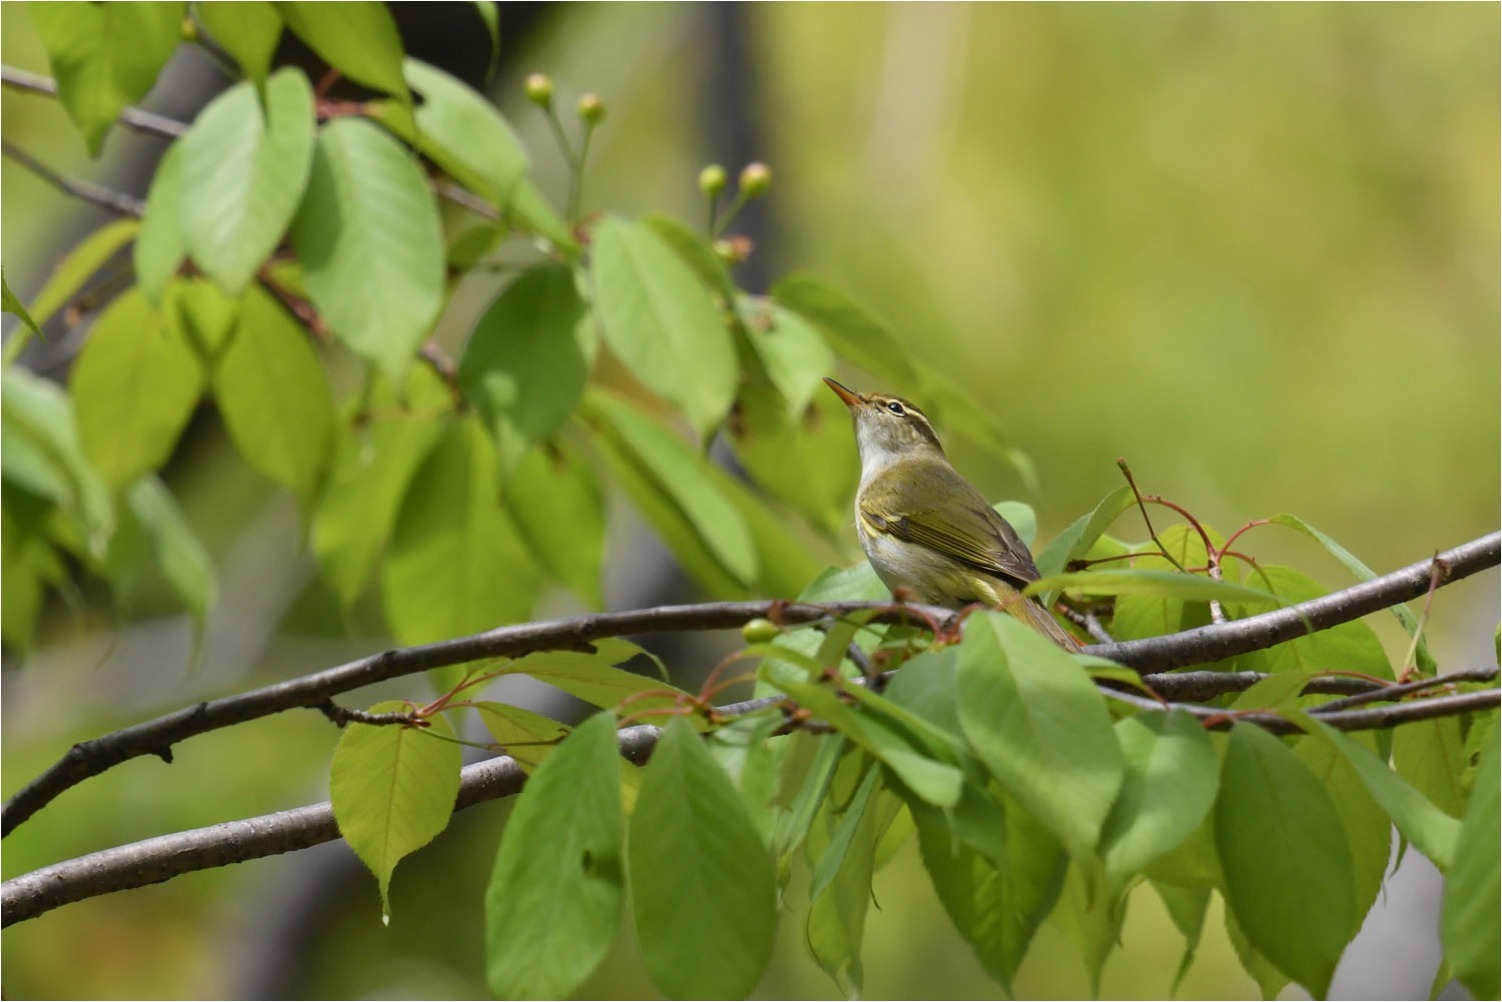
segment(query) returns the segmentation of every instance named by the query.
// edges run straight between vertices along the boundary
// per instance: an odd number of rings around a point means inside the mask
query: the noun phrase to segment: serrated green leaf
[[[239,452],[253,468],[293,491],[304,503],[313,496],[329,460],[335,416],[327,380],[318,357],[301,326],[267,293],[253,287],[243,300],[239,325],[228,347],[223,351],[212,377],[216,401],[227,428]]]
[[[576,407],[583,394],[596,347],[595,333],[587,321],[586,306],[578,294],[572,269],[560,264],[541,264],[526,271],[502,292],[477,322],[460,360],[458,379],[467,401],[479,411],[496,441],[503,475],[508,477],[529,448],[553,436]]]
[[[257,81],[265,81],[282,31],[282,20],[272,4],[263,0],[242,0],[234,3],[200,3],[196,5],[195,16],[217,44],[236,61],[250,78]]]
[[[978,849],[975,838],[966,838],[959,823],[947,823],[943,813],[911,803],[923,864],[949,917],[988,973],[1011,995],[1015,977],[1036,931],[1058,900],[1067,866],[1067,856],[1053,839],[1024,811],[1011,804],[997,808],[1003,824],[989,841],[1000,844],[1001,851]]]
[[[1368,581],[1378,576],[1367,565],[1334,539],[1296,516],[1288,513],[1281,513],[1270,518],[1268,522],[1295,529],[1316,540],[1360,581]],[[1419,628],[1418,619],[1405,603],[1397,603],[1389,607],[1409,635],[1413,637]],[[1425,639],[1421,637],[1416,649],[1416,659],[1419,668],[1429,674],[1437,672],[1436,663]]]
[[[595,230],[591,274],[594,291],[594,307],[606,342],[636,378],[681,411],[692,427],[703,437],[723,419],[736,393],[737,365],[730,335],[699,279],[650,228],[615,217],[607,217]]]
[[[1435,719],[1414,722],[1395,729],[1392,747],[1392,757],[1397,773],[1437,807],[1452,818],[1462,817],[1466,798],[1464,776],[1468,764],[1461,721],[1456,717],[1440,717]]]
[[[1273,1002],[1292,979],[1255,948],[1238,924],[1232,911],[1228,908],[1224,912],[1224,922],[1228,937],[1245,972],[1254,980],[1265,1002]]]
[[[314,146],[313,93],[300,69],[280,69],[260,88],[246,80],[218,96],[201,113],[182,143],[180,170],[180,226],[187,251],[198,266],[232,297],[241,295],[287,231],[308,186]]]
[[[1175,926],[1185,938],[1185,949],[1170,988],[1169,996],[1176,995],[1195,958],[1211,896],[1211,890],[1207,887],[1181,887],[1152,880],[1153,890],[1158,894]]]
[[[144,2],[121,4],[90,4],[85,6],[38,4],[29,7],[30,16],[48,54],[63,106],[84,137],[91,156],[99,157],[106,134],[126,106],[137,102],[148,93],[179,43],[186,3]]]
[[[1255,950],[1316,996],[1324,996],[1340,955],[1357,930],[1361,917],[1355,909],[1355,880],[1347,837],[1333,802],[1316,777],[1279,739],[1252,725],[1238,724],[1232,729],[1223,766],[1221,788],[1215,811],[1215,839],[1224,876],[1228,910]]]
[[[403,63],[406,82],[423,97],[414,114],[403,105],[392,102],[375,102],[367,107],[367,113],[428,157],[458,182],[498,208],[506,208],[528,167],[525,149],[500,111],[487,99],[454,76],[426,63],[410,58]]]
[[[843,292],[809,274],[794,274],[781,280],[773,287],[771,295],[774,302],[813,324],[840,356],[895,386],[917,386],[920,378],[909,362],[909,356],[889,330]]]
[[[1499,914],[1502,910],[1502,883],[1499,879],[1499,816],[1499,748],[1494,737],[1484,752],[1471,798],[1466,810],[1453,863],[1445,884],[1441,931],[1446,957],[1456,976],[1477,998],[1496,998],[1499,993],[1499,959],[1502,930],[1499,926]]]
[[[1103,825],[1125,777],[1122,755],[1103,700],[1086,672],[1050,641],[1008,615],[990,612],[969,618],[956,672],[959,716],[963,732],[994,777],[1078,859],[1094,852]]]
[[[1314,741],[1323,742],[1343,754],[1373,797],[1389,815],[1401,834],[1444,871],[1451,867],[1460,830],[1460,822],[1442,811],[1364,745],[1308,714],[1292,715]]]
[[[1177,710],[1167,713],[1143,713],[1117,721],[1115,727],[1126,770],[1122,788],[1104,824],[1101,837],[1101,853],[1112,895],[1123,888],[1129,880],[1153,861],[1183,842],[1197,829],[1215,802],[1220,764],[1211,740],[1197,719],[1187,712]]]
[[[144,211],[133,250],[133,264],[138,285],[152,305],[159,305],[168,282],[177,272],[187,253],[181,220],[181,173],[183,144],[175,141],[163,155],[149,186]]]
[[[555,749],[556,744],[570,733],[570,729],[558,721],[522,708],[492,701],[481,701],[472,704],[481,717],[501,751],[513,758],[530,773]]]
[[[777,922],[773,866],[735,788],[686,721],[676,717],[667,727],[646,770],[630,826],[628,861],[637,936],[646,968],[659,989],[672,998],[741,997],[753,990],[770,958]]]
[[[357,415],[337,435],[330,477],[313,514],[311,542],[322,572],[347,611],[352,607],[367,585],[382,549],[386,546],[408,487],[419,467],[443,435],[445,418],[453,401],[444,383],[429,367],[411,367],[401,398],[384,379],[378,379],[369,399],[369,415]]]
[[[1135,502],[1131,487],[1123,486],[1108,494],[1087,514],[1079,518],[1051,541],[1036,557],[1037,566],[1044,576],[1053,576],[1064,572],[1072,561],[1085,557],[1114,520]]]
[[[499,484],[493,449],[476,419],[471,415],[452,419],[414,477],[400,508],[385,559],[382,578],[386,619],[401,642],[415,644],[465,635],[529,617],[542,579],[499,501]]]
[[[203,390],[204,376],[196,355],[175,326],[164,322],[160,311],[153,309],[139,290],[132,290],[117,298],[95,322],[70,374],[70,392],[75,402],[80,439],[85,453],[110,489],[118,492],[145,473],[160,467],[170,455]]]
[[[1360,775],[1346,756],[1334,746],[1314,740],[1302,740],[1294,749],[1295,756],[1308,767],[1328,794],[1345,831],[1351,859],[1354,894],[1353,907],[1359,923],[1376,901],[1392,851],[1392,823],[1387,813],[1369,793]],[[1376,743],[1370,734],[1349,740]]]
[[[622,852],[623,824],[620,770],[615,723],[613,715],[600,712],[581,724],[537,769],[512,811],[498,853],[486,896],[486,946],[488,985],[498,998],[564,998],[578,989],[608,952],[619,926],[624,890]]]
[[[637,468],[645,472],[655,490],[668,500],[698,541],[739,583],[755,581],[758,571],[756,547],[743,517],[709,473],[712,465],[707,457],[698,456],[688,445],[635,408],[604,392],[595,392],[586,398],[588,409],[595,418],[595,426],[621,447]]]
[[[453,737],[451,728],[441,717],[432,717],[426,730],[402,725],[348,724],[336,748],[330,778],[330,791],[334,814],[342,837],[378,879],[384,914],[390,916],[389,888],[392,872],[401,859],[428,843],[446,828],[459,790],[462,761],[459,744],[436,736]],[[399,700],[372,705],[371,712],[380,713],[407,709]]]
[[[31,312],[36,324],[43,325],[77,293],[88,279],[139,233],[142,226],[141,222],[133,219],[122,219],[104,225],[75,246],[58,263],[46,282],[33,298]]]
[[[410,99],[402,74],[403,46],[395,23],[384,3],[354,0],[335,7],[325,3],[309,2],[277,2],[276,7],[286,26],[331,67],[357,82],[381,91]]]
[[[0,300],[0,308],[21,320],[23,325],[34,336],[41,337],[42,333],[38,325],[19,298],[13,292],[4,277],[3,269],[0,269]]]
[[[603,638],[592,643],[593,651],[541,651],[513,660],[500,670],[502,674],[526,674],[556,687],[584,701],[603,708],[618,707],[623,714],[638,714],[645,711],[673,706],[680,698],[687,703],[687,694],[660,679],[638,674],[615,667],[646,653],[641,647],[619,638]]]
[[[565,450],[544,448],[534,449],[523,457],[505,488],[506,503],[521,536],[537,563],[595,610],[603,608],[603,563],[606,531],[605,502],[602,487],[590,467]]]
[[[355,352],[375,364],[396,384],[430,330],[444,299],[443,249],[436,203],[421,171],[398,142],[373,123],[345,117],[326,125],[316,141],[306,194],[292,225],[292,238],[302,261],[307,292],[333,332]],[[339,18],[352,3],[329,9],[328,17]]]

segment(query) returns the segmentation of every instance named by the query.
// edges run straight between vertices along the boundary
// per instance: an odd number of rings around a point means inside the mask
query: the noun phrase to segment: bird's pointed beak
[[[831,389],[848,407],[853,409],[862,403],[860,395],[831,378],[825,377],[824,381]]]

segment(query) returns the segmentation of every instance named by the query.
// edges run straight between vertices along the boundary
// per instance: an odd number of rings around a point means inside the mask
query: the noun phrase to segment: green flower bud
[[[528,100],[545,110],[551,106],[554,92],[553,82],[549,76],[539,73],[535,73],[528,76],[524,85],[524,90]]]
[[[698,182],[700,190],[709,198],[716,198],[724,191],[728,180],[727,173],[723,167],[717,164],[712,164],[702,169],[699,175]]]
[[[770,167],[757,161],[745,166],[739,177],[739,191],[742,198],[749,199],[757,197],[765,193],[770,186],[771,178]]]
[[[754,644],[769,643],[780,635],[781,631],[776,625],[766,618],[755,618],[745,623],[742,628],[742,638],[748,644]]]
[[[598,125],[605,118],[606,108],[601,99],[593,93],[589,93],[582,96],[578,101],[577,110],[580,119],[590,126]]]

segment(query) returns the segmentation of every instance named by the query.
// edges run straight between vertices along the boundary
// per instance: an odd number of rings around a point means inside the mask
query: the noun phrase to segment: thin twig
[[[6,140],[0,140],[0,153],[14,160],[66,194],[91,203],[119,215],[138,218],[144,213],[145,203],[129,195],[111,190],[89,182],[67,177],[46,166],[27,153]]]
[[[164,116],[132,107],[125,107],[117,118],[120,123],[137,131],[170,139],[176,139],[186,134],[190,128],[189,124]],[[0,83],[13,89],[55,97],[58,93],[56,82],[51,78],[8,66],[0,66]]]

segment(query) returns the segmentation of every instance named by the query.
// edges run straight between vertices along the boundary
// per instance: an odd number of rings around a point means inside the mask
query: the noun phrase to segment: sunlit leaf
[[[235,3],[198,3],[195,8],[195,16],[217,44],[237,62],[249,77],[258,81],[266,79],[282,30],[282,21],[273,4],[260,0],[243,0]]]
[[[87,280],[140,232],[143,223],[133,219],[121,219],[104,225],[73,247],[57,265],[46,282],[32,299],[31,314],[37,325],[45,325],[52,316],[77,294]]]
[[[403,371],[429,333],[444,298],[443,248],[435,201],[424,175],[401,144],[371,122],[344,117],[327,124],[318,136],[304,200],[292,226],[292,238],[302,260],[306,285],[313,302],[336,335],[358,354],[379,366],[391,381],[400,383]],[[329,9],[328,17],[339,18],[352,3]]]
[[[446,827],[460,787],[461,755],[459,745],[438,736],[452,737],[452,731],[442,717],[432,717],[426,729],[397,725],[348,724],[336,748],[330,778],[330,790],[335,818],[343,838],[378,879],[384,914],[390,915],[389,887],[392,873],[400,860],[428,843]],[[386,701],[369,708],[374,714],[407,709],[400,701]]]
[[[46,49],[63,107],[84,137],[91,155],[98,158],[106,135],[124,108],[144,98],[179,43],[186,3],[144,2],[138,3],[71,5],[38,4],[28,9],[30,17]]]
[[[1499,992],[1499,943],[1502,939],[1498,916],[1502,909],[1499,875],[1499,783],[1499,757],[1495,734],[1484,752],[1472,796],[1465,813],[1454,863],[1447,877],[1442,912],[1442,938],[1447,959],[1459,980],[1478,998],[1495,998]]]
[[[181,219],[181,175],[183,143],[175,141],[162,156],[149,186],[144,212],[133,249],[133,263],[138,285],[152,305],[158,305],[169,280],[178,270],[187,252]]]
[[[594,609],[604,608],[603,569],[606,529],[604,490],[591,468],[569,452],[541,447],[525,455],[504,489],[506,504],[520,534],[537,563]]]
[[[624,890],[621,785],[615,721],[611,713],[598,713],[579,726],[536,770],[509,817],[486,895],[486,956],[489,988],[500,998],[562,998],[572,994],[587,979],[609,950],[619,927]]]
[[[261,265],[282,240],[300,204],[308,180],[314,145],[313,95],[306,77],[297,69],[278,70],[261,88],[246,81],[219,95],[205,108],[181,143],[180,177],[180,226],[186,249],[197,265],[232,297],[243,293]]]
[[[628,859],[637,936],[646,968],[659,989],[673,998],[743,997],[754,988],[770,958],[777,923],[773,866],[734,786],[686,721],[676,717],[667,727],[648,766],[631,820]]]
[[[402,75],[403,46],[395,23],[385,4],[368,0],[353,0],[336,6],[315,2],[277,2],[276,7],[287,27],[307,44],[325,62],[358,83],[406,98],[408,94]]]

